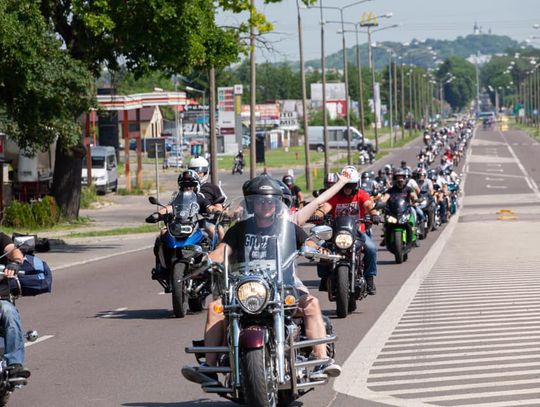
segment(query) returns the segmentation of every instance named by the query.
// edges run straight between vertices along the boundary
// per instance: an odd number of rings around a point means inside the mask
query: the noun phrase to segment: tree
[[[55,139],[59,149],[67,145],[79,146],[80,138],[80,129],[76,122],[76,118],[93,104],[94,87],[92,75],[82,64],[70,58],[66,51],[61,49],[61,43],[48,28],[35,3],[16,0],[8,0],[0,3],[0,85],[0,102],[8,117],[2,124],[2,130],[11,136],[21,148],[31,151],[46,149]],[[79,201],[77,193],[76,199],[69,203],[58,199],[60,207],[78,212]],[[81,164],[80,153],[74,164],[76,173],[78,167],[78,179],[73,181],[80,184]]]
[[[475,94],[476,74],[475,66],[461,57],[450,57],[441,65],[436,74],[439,82],[445,82],[450,73],[456,78],[452,81],[444,84],[444,91],[445,99],[451,106],[455,110],[459,111],[468,105],[473,99]]]

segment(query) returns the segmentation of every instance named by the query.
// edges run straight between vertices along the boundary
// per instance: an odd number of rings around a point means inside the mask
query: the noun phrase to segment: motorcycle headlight
[[[386,217],[386,221],[389,223],[390,223],[394,224],[397,223],[397,219],[394,217],[389,215]]]
[[[400,224],[404,224],[408,223],[409,219],[409,214],[407,213],[403,215],[402,215],[399,221]]]
[[[266,285],[260,281],[246,281],[238,285],[237,292],[237,298],[241,306],[246,312],[255,314],[261,311],[266,304],[269,295],[269,291]]]
[[[342,232],[337,234],[335,238],[335,242],[336,246],[340,249],[347,249],[352,246],[353,242],[353,238],[351,234]]]
[[[176,236],[183,235],[190,235],[193,231],[193,227],[190,225],[186,225],[175,222],[169,224],[169,230],[171,234]]]

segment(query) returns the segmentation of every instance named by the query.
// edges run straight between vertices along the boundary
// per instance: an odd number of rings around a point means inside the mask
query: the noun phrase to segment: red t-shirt
[[[332,197],[328,202],[332,207],[332,217],[341,216],[356,215],[360,218],[365,217],[366,213],[364,206],[365,202],[371,199],[370,195],[363,190],[359,189],[354,195],[348,196],[339,193]],[[360,223],[360,228],[362,232],[365,231],[365,225]]]

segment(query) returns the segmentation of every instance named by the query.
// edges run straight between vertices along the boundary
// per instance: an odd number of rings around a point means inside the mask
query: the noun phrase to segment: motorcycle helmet
[[[427,173],[427,175],[430,180],[435,181],[437,178],[437,171],[434,169],[430,169]]]
[[[282,199],[289,209],[292,207],[293,198],[289,187],[283,181],[277,180],[276,180],[278,184],[279,184],[283,194],[283,198]]]
[[[370,177],[370,175],[368,171],[365,171],[361,173],[361,180],[364,181],[369,179]]]
[[[261,196],[274,198],[277,202],[282,201],[283,195],[282,189],[279,183],[268,175],[267,174],[263,174],[245,182],[242,189],[245,200],[247,213],[253,213],[253,200],[257,197]]]
[[[412,171],[410,167],[407,167],[403,169],[405,174],[406,179],[407,179],[411,178],[412,174]]]
[[[205,174],[201,177],[201,183],[205,183],[208,179],[209,165],[208,161],[203,157],[197,157],[191,159],[188,165],[188,169],[191,170],[195,171],[197,173],[201,173]]]
[[[407,182],[406,177],[407,179],[407,174],[406,170],[402,168],[399,168],[394,171],[393,176],[393,185],[398,188],[401,189],[405,187]]]
[[[290,175],[285,175],[284,177],[283,175],[282,182],[284,183],[288,186],[291,187],[294,183],[294,178]]]
[[[328,173],[325,178],[324,183],[325,188],[328,189],[334,185],[338,180],[338,177],[336,173]]]
[[[353,193],[357,191],[359,182],[360,180],[359,174],[357,170],[354,166],[346,166],[342,169],[341,173],[342,175],[346,175],[348,174],[350,178],[347,184],[345,184],[344,188],[348,187],[353,189]]]
[[[185,187],[193,187],[196,194],[200,188],[200,178],[196,171],[192,170],[186,170],[179,174],[177,181],[179,187],[182,192]]]
[[[389,175],[392,174],[393,170],[392,172],[392,165],[388,164],[384,166],[384,170],[385,174]]]

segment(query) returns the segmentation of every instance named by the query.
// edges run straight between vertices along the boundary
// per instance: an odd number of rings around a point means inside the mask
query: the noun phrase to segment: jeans
[[[4,357],[6,360],[7,365],[16,364],[23,364],[25,356],[24,340],[22,330],[20,316],[18,311],[14,304],[6,300],[0,300],[0,326],[5,345]]]
[[[365,245],[364,250],[364,259],[363,257],[364,265],[364,277],[369,276],[377,276],[377,247],[371,237],[364,233],[361,234],[361,235]]]
[[[425,220],[425,216],[422,209],[420,207],[416,206],[414,208],[416,212],[418,220],[421,222],[424,222]]]

